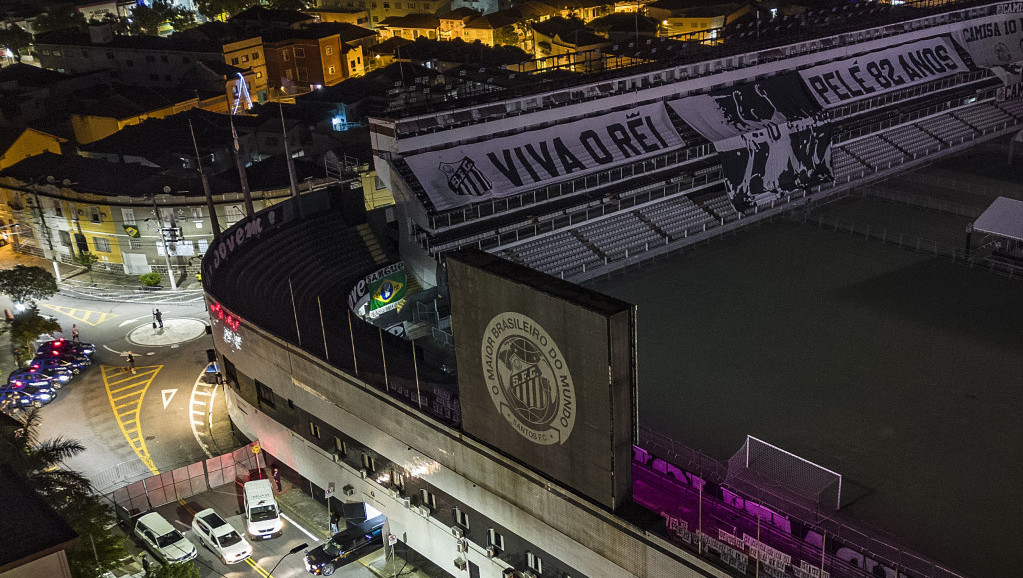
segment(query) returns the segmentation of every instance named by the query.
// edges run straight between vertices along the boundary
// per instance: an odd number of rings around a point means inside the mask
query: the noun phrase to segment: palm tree
[[[55,506],[81,495],[91,493],[92,488],[89,480],[80,473],[63,467],[63,462],[84,452],[86,448],[77,440],[61,437],[39,441],[40,414],[36,408],[26,413],[20,427],[13,424],[0,428],[0,463],[6,463],[32,483],[34,488]]]

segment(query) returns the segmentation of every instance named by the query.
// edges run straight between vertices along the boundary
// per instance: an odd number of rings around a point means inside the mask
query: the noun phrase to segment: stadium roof
[[[993,234],[1002,237],[1023,241],[1023,201],[1002,197],[998,197],[974,223],[973,228],[977,231]]]

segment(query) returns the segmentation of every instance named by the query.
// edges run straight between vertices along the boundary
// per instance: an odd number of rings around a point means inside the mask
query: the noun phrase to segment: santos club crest
[[[535,443],[545,445],[565,443],[573,429],[576,410],[576,399],[571,375],[559,348],[544,328],[528,317],[518,313],[505,312],[497,315],[489,322],[482,340],[481,351],[484,378],[493,401],[498,410],[519,434]]]

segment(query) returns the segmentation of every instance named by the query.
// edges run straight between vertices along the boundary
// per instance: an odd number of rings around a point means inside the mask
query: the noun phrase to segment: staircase
[[[362,223],[355,228],[362,237],[363,241],[371,255],[377,265],[384,265],[388,260],[386,255],[379,243],[374,233],[366,223]]]

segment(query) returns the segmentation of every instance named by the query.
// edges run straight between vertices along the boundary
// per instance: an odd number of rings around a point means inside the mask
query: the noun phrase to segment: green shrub
[[[140,283],[145,286],[150,287],[155,287],[161,285],[162,278],[160,274],[155,272],[152,272],[141,275],[139,278]]]

